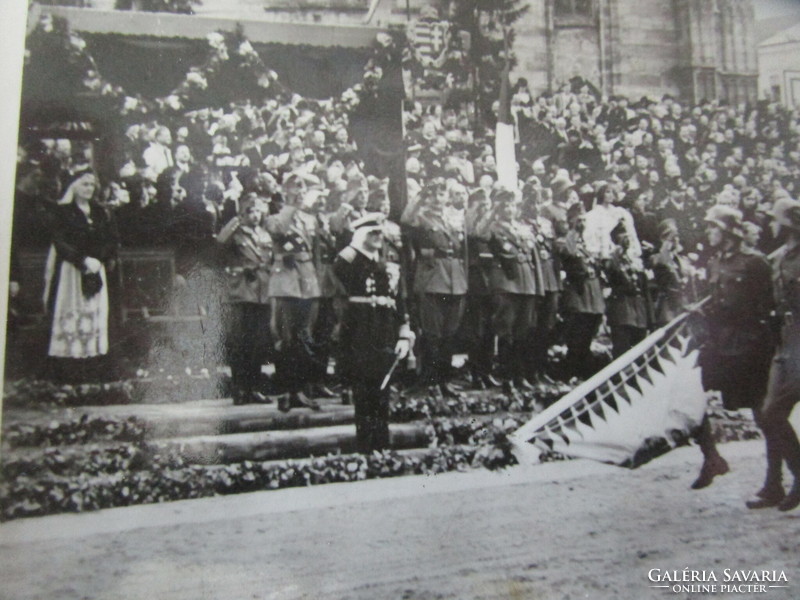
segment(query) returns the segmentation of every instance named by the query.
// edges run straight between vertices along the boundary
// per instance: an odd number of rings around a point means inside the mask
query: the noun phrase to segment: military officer
[[[334,264],[335,273],[344,286],[348,297],[341,328],[339,351],[338,372],[344,383],[351,386],[355,411],[356,441],[359,452],[368,453],[389,448],[389,403],[388,386],[383,383],[395,363],[407,356],[411,345],[411,333],[400,288],[400,273],[382,260],[384,217],[381,213],[369,213],[354,223],[354,234],[350,245],[341,251]]]
[[[480,230],[488,231],[489,221],[492,217],[491,202],[484,189],[478,188],[470,196],[466,217],[468,260],[468,289],[462,326],[462,335],[466,341],[469,357],[469,365],[472,387],[482,389],[499,385],[492,375],[492,366],[494,350],[494,335],[491,324],[492,312],[492,298],[489,280],[493,256],[486,236],[478,234]]]
[[[551,221],[540,214],[541,192],[538,181],[528,182],[523,190],[522,219],[533,232],[538,256],[538,265],[543,285],[542,294],[536,297],[536,319],[529,338],[530,368],[529,374],[539,382],[546,382],[550,379],[545,372],[547,361],[547,352],[552,342],[558,316],[559,299],[562,288],[560,260],[556,251],[556,241],[555,230]]]
[[[566,277],[563,295],[565,315],[565,339],[568,350],[566,360],[567,376],[588,377],[593,373],[592,357],[590,349],[591,343],[599,328],[605,311],[605,302],[600,280],[600,259],[588,250],[583,238],[585,227],[585,216],[583,204],[579,202],[571,205],[567,211],[567,215],[570,229],[560,245],[560,254]]]
[[[331,229],[329,214],[325,212],[325,195],[321,195],[313,208],[317,216],[316,231],[317,233],[313,250],[313,258],[320,287],[320,295],[313,332],[315,347],[315,362],[316,368],[312,380],[308,382],[314,395],[318,397],[330,398],[336,395],[326,385],[329,358],[332,354],[342,310],[341,302],[345,292],[333,269],[333,264],[340,248],[337,237]]]
[[[286,389],[288,396],[280,398],[279,409],[286,412],[294,407],[307,407],[319,411],[319,404],[304,393],[303,388],[313,377],[319,366],[314,353],[313,328],[316,318],[321,291],[313,256],[317,234],[317,216],[314,211],[314,207],[324,192],[317,188],[308,188],[308,184],[315,185],[314,181],[297,172],[289,175],[287,183],[288,202],[277,214],[266,217],[265,225],[274,242],[275,256],[269,284],[269,294],[273,301],[271,327],[276,343],[276,378]]]
[[[776,301],[775,323],[780,329],[779,346],[771,365],[766,395],[762,406],[755,413],[756,420],[763,431],[766,443],[767,467],[766,480],[756,499],[746,503],[749,508],[760,508],[776,506],[783,511],[791,510],[800,505],[800,442],[794,429],[789,421],[789,417],[795,405],[800,399],[800,201],[788,198],[781,198],[775,202],[773,209],[773,226],[776,237],[783,229],[789,233],[786,244],[777,251],[772,261],[772,272]],[[785,494],[782,482],[782,464],[784,460],[795,479],[789,493]]]
[[[537,267],[538,255],[532,230],[520,220],[520,208],[516,193],[507,189],[497,189],[493,195],[493,217],[489,219],[489,247],[493,255],[493,261],[490,273],[490,285],[493,301],[492,327],[498,338],[498,361],[504,392],[512,394],[518,389],[528,391],[534,388],[525,378],[529,356],[525,342],[535,321],[535,309],[536,297],[543,295],[543,284],[540,271]]]
[[[605,266],[605,273],[611,292],[607,300],[607,322],[611,331],[612,353],[615,358],[627,351],[645,338],[649,321],[647,295],[647,280],[641,261],[630,256],[630,240],[625,223],[621,222],[610,231],[611,242],[614,246]]]
[[[667,324],[684,311],[688,303],[687,290],[687,284],[694,275],[692,267],[683,253],[678,227],[674,219],[665,219],[657,226],[661,245],[658,251],[650,257],[650,264],[653,272],[654,288],[654,324],[659,327]]]
[[[269,271],[272,261],[272,240],[269,235],[260,225],[262,215],[266,208],[256,194],[250,194],[239,202],[239,213],[224,226],[215,239],[226,249],[227,307],[227,340],[226,344],[232,379],[234,404],[268,401],[261,388],[261,367],[269,352],[270,332],[270,308],[268,291]]]
[[[414,292],[418,297],[419,320],[422,333],[423,365],[423,381],[444,396],[453,397],[457,395],[448,382],[453,350],[453,343],[463,315],[467,290],[466,257],[466,242],[464,229],[452,219],[447,209],[448,191],[442,180],[434,180],[424,191],[424,205],[412,212],[409,224],[418,254],[414,282]]]
[[[730,207],[715,204],[706,215],[708,241],[713,253],[708,264],[708,277],[710,289],[710,300],[704,309],[709,335],[701,351],[700,360],[704,389],[721,391],[723,404],[728,411],[744,408],[758,409],[765,395],[773,345],[768,321],[773,305],[772,284],[769,265],[763,256],[742,247],[743,231],[741,224],[741,212]],[[718,452],[712,436],[709,419],[706,414],[696,437],[704,456],[701,471],[691,487],[699,490],[710,485],[715,477],[727,473],[730,467]]]

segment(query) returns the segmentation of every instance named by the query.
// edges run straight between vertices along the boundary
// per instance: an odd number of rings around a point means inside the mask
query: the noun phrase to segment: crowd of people
[[[284,91],[260,104],[247,101],[129,124],[113,155],[115,173],[111,181],[92,180],[92,208],[85,203],[86,167],[93,162],[91,145],[65,139],[41,140],[20,149],[14,234],[55,244],[50,273],[65,263],[77,268],[71,294],[76,304],[102,293],[115,258],[108,244],[134,247],[167,244],[175,250],[178,276],[189,277],[199,265],[225,278],[227,345],[236,403],[263,401],[278,389],[282,411],[298,406],[320,408],[315,398],[330,393],[329,364],[353,364],[341,352],[374,342],[364,330],[352,339],[354,304],[391,312],[417,362],[416,387],[444,397],[455,396],[453,354],[468,355],[465,386],[480,389],[499,385],[510,395],[553,377],[587,378],[598,368],[590,346],[605,321],[616,357],[681,312],[707,289],[706,265],[712,253],[704,236],[706,211],[717,204],[734,211],[749,251],[769,254],[784,241],[770,227],[774,202],[794,196],[800,181],[800,132],[797,113],[768,102],[735,106],[712,100],[692,107],[668,95],[658,100],[601,97],[580,81],[535,98],[522,79],[514,87],[511,104],[517,140],[518,187],[498,184],[491,114],[479,118],[469,100],[449,94],[444,104],[409,102],[403,118],[406,135],[406,197],[391,197],[389,181],[369,174],[349,131],[348,102],[312,101]],[[362,281],[337,260],[353,248],[387,266],[377,279]],[[548,349],[561,340],[568,348],[560,371],[549,370]],[[86,242],[82,255],[64,234],[67,228],[80,237],[90,231],[104,239]],[[265,382],[260,368],[267,360],[275,365],[275,381]],[[382,343],[370,346],[385,360],[395,354]],[[79,292],[80,274],[101,290]],[[359,369],[342,368],[354,389]],[[50,309],[58,300],[58,285],[48,287]],[[384,383],[375,371],[370,376],[370,390]],[[102,257],[89,253],[92,244],[102,248]],[[91,318],[74,326],[92,329]]]

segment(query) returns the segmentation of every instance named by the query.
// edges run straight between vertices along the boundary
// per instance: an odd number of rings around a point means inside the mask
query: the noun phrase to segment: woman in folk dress
[[[64,195],[52,215],[52,242],[46,269],[44,300],[51,323],[48,356],[52,358],[56,377],[83,380],[90,376],[90,366],[96,366],[109,351],[108,332],[109,307],[107,269],[112,268],[118,250],[118,235],[110,216],[96,200],[97,179],[92,170],[85,168],[76,171]]]

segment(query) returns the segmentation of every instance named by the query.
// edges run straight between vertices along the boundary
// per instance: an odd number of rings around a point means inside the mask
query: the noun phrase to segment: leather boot
[[[800,506],[800,480],[796,478],[790,491],[778,505],[778,510],[785,512],[792,510],[799,506]]]
[[[747,501],[746,505],[748,509],[759,509],[779,506],[786,496],[785,492],[781,484],[779,483],[774,485],[766,486],[756,493],[756,498]]]
[[[729,472],[729,464],[719,455],[705,459],[697,479],[691,484],[691,489],[696,490],[710,486],[716,476],[723,475]]]

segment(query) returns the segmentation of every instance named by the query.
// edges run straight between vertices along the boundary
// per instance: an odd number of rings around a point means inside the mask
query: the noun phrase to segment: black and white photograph
[[[0,283],[2,399],[0,442],[0,600],[49,600],[533,600],[800,597],[800,285],[800,0],[10,0],[4,5],[0,102]]]

